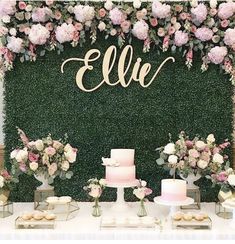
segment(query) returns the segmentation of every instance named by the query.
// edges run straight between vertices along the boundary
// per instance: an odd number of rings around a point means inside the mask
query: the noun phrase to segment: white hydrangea
[[[61,43],[67,42],[72,40],[74,36],[75,31],[75,27],[71,24],[68,24],[64,23],[60,26],[58,26],[55,33],[56,33],[56,39]]]
[[[34,24],[30,30],[29,35],[29,39],[33,44],[37,45],[41,45],[45,44],[50,35],[50,32],[45,28],[47,27],[45,27],[40,24],[36,24],[35,26]]]
[[[76,18],[79,22],[84,23],[87,21],[89,21],[93,19],[95,15],[95,12],[94,7],[91,7],[87,5],[86,6],[82,5],[78,5],[74,7],[74,13]]]
[[[9,37],[7,38],[8,42],[7,47],[8,49],[15,53],[19,53],[21,51],[23,42],[23,39],[19,38],[18,36],[17,38],[14,36]]]

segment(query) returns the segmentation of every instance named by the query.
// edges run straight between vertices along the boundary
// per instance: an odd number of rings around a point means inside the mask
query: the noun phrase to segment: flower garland
[[[210,3],[199,3],[195,0],[188,2],[168,4],[155,0],[151,3],[144,4],[137,0],[132,3],[120,3],[114,4],[111,0],[107,0],[103,3],[81,3],[74,1],[56,1],[52,0],[40,1],[32,1],[0,0],[0,18],[2,22],[0,26],[0,79],[3,79],[6,71],[13,69],[13,62],[16,56],[19,56],[21,62],[28,61],[35,61],[38,55],[42,56],[45,55],[45,51],[57,50],[58,54],[63,51],[63,44],[69,41],[74,48],[78,43],[81,47],[86,40],[86,34],[89,33],[92,44],[97,40],[98,33],[104,33],[105,39],[108,39],[111,35],[117,37],[118,44],[121,48],[126,42],[131,42],[132,36],[143,41],[143,52],[149,51],[151,46],[155,45],[158,50],[164,52],[170,49],[174,54],[179,48],[186,60],[186,66],[190,69],[193,63],[194,52],[201,52],[202,64],[201,69],[203,72],[207,70],[210,63],[219,64],[226,74],[230,74],[232,83],[235,85],[235,2],[230,0],[218,4],[216,0],[210,0]],[[40,52],[36,52],[39,46],[43,46]]]

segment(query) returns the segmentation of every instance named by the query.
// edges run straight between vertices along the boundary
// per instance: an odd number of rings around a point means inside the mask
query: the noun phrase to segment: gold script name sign
[[[101,54],[98,49],[92,49],[88,51],[85,55],[84,59],[80,58],[70,58],[64,61],[61,66],[61,72],[64,73],[64,68],[65,64],[71,61],[75,61],[84,62],[84,65],[77,71],[76,78],[76,82],[78,87],[83,91],[87,92],[91,92],[96,90],[105,83],[110,86],[115,86],[119,84],[124,87],[128,87],[132,81],[132,80],[138,82],[144,88],[149,87],[166,62],[171,61],[175,62],[175,59],[173,57],[169,57],[164,60],[153,75],[151,79],[147,82],[146,77],[151,69],[151,63],[145,63],[141,64],[142,59],[138,57],[133,67],[132,72],[130,78],[126,78],[126,75],[131,65],[133,57],[133,48],[131,45],[127,45],[122,51],[118,61],[118,79],[116,82],[110,81],[109,76],[112,70],[116,60],[117,54],[117,48],[112,45],[106,51],[103,58],[102,68],[103,80],[99,84],[92,88],[86,88],[85,85],[84,76],[85,72],[93,70],[91,63],[99,59]]]

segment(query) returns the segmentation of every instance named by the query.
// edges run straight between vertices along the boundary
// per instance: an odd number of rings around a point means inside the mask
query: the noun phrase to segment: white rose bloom
[[[25,9],[27,12],[33,11],[32,10],[32,5],[28,4]]]
[[[194,6],[194,8],[198,6],[198,0],[192,0],[190,3],[193,8]]]
[[[174,27],[176,31],[180,29],[181,28],[181,24],[178,22],[177,21],[174,25]]]
[[[204,149],[206,145],[204,142],[199,140],[199,141],[196,142],[195,145],[199,150],[204,150]]]
[[[213,155],[213,162],[215,163],[219,163],[220,164],[224,163],[224,161],[223,156],[218,153],[217,153]]]
[[[207,140],[208,143],[214,143],[215,142],[215,138],[213,134],[209,134],[211,135],[208,135]]]
[[[36,140],[35,142],[35,146],[38,151],[42,151],[44,149],[44,145],[42,140]]]
[[[75,162],[76,161],[76,157],[77,153],[75,150],[72,149],[66,152],[64,152],[66,159],[71,163]]]
[[[18,162],[23,162],[27,161],[28,157],[28,152],[25,150],[19,150],[15,158],[17,161]]]
[[[210,0],[210,7],[212,8],[216,8],[217,6],[217,0]]]
[[[31,170],[34,171],[36,171],[38,168],[38,163],[36,162],[31,162],[29,165]]]
[[[15,150],[12,151],[10,155],[10,158],[13,159],[15,158],[18,152],[19,151],[15,149]]]
[[[4,177],[2,176],[0,176],[0,187],[1,189],[4,185]]]
[[[164,148],[164,149],[163,153],[168,154],[175,154],[176,150],[175,148],[175,144],[173,143],[168,143]]]
[[[139,0],[134,0],[133,3],[133,7],[138,9],[139,8],[141,7],[141,1]]]
[[[178,158],[176,155],[170,155],[168,159],[168,161],[169,163],[175,165],[173,164],[177,164]]]
[[[229,175],[234,173],[232,172],[234,172],[232,168],[228,168],[226,171],[226,173]]]
[[[70,144],[66,144],[64,148],[64,151],[67,152],[70,150],[72,150],[72,146]]]
[[[16,36],[16,34],[17,32],[15,28],[11,28],[9,31],[10,35],[15,36]]]
[[[204,160],[201,160],[201,159],[197,162],[197,166],[202,169],[204,169],[208,166],[208,162]]]
[[[104,179],[100,179],[99,182],[100,185],[106,185],[106,180]]]
[[[142,187],[146,187],[147,186],[147,182],[143,180],[141,180],[141,185]]]
[[[111,0],[107,0],[104,5],[105,9],[107,10],[111,10],[113,8],[113,4]]]
[[[74,7],[73,6],[69,6],[68,8],[68,12],[72,14],[73,12],[74,14]]]
[[[67,171],[68,170],[70,166],[68,161],[63,161],[61,166],[62,170]]]
[[[227,180],[228,182],[231,186],[235,186],[235,175],[233,174],[231,175],[229,175]]]
[[[98,28],[101,32],[105,30],[106,26],[106,24],[102,21],[101,21],[98,26]]]
[[[5,23],[10,23],[10,16],[8,15],[6,15],[2,17],[2,22]]]

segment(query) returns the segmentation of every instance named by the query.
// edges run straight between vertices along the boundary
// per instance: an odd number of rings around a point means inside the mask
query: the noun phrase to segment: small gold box
[[[187,197],[193,198],[194,199],[194,203],[186,206],[181,206],[181,209],[196,209],[200,210],[201,208],[200,204],[201,202],[201,196],[199,187],[195,188],[189,188],[188,186],[187,191]]]
[[[0,218],[4,218],[12,215],[13,213],[13,203],[9,201],[6,202],[2,203],[4,204],[0,204]]]
[[[54,190],[38,190],[38,189],[34,191],[34,208],[35,210],[39,210],[44,211],[42,210],[47,210],[48,204],[44,201],[49,197],[54,196],[55,194]]]
[[[230,210],[226,208],[223,207],[221,202],[217,202],[216,204],[215,202],[215,211],[216,215],[222,218],[227,219],[232,219],[233,215],[232,210]]]

